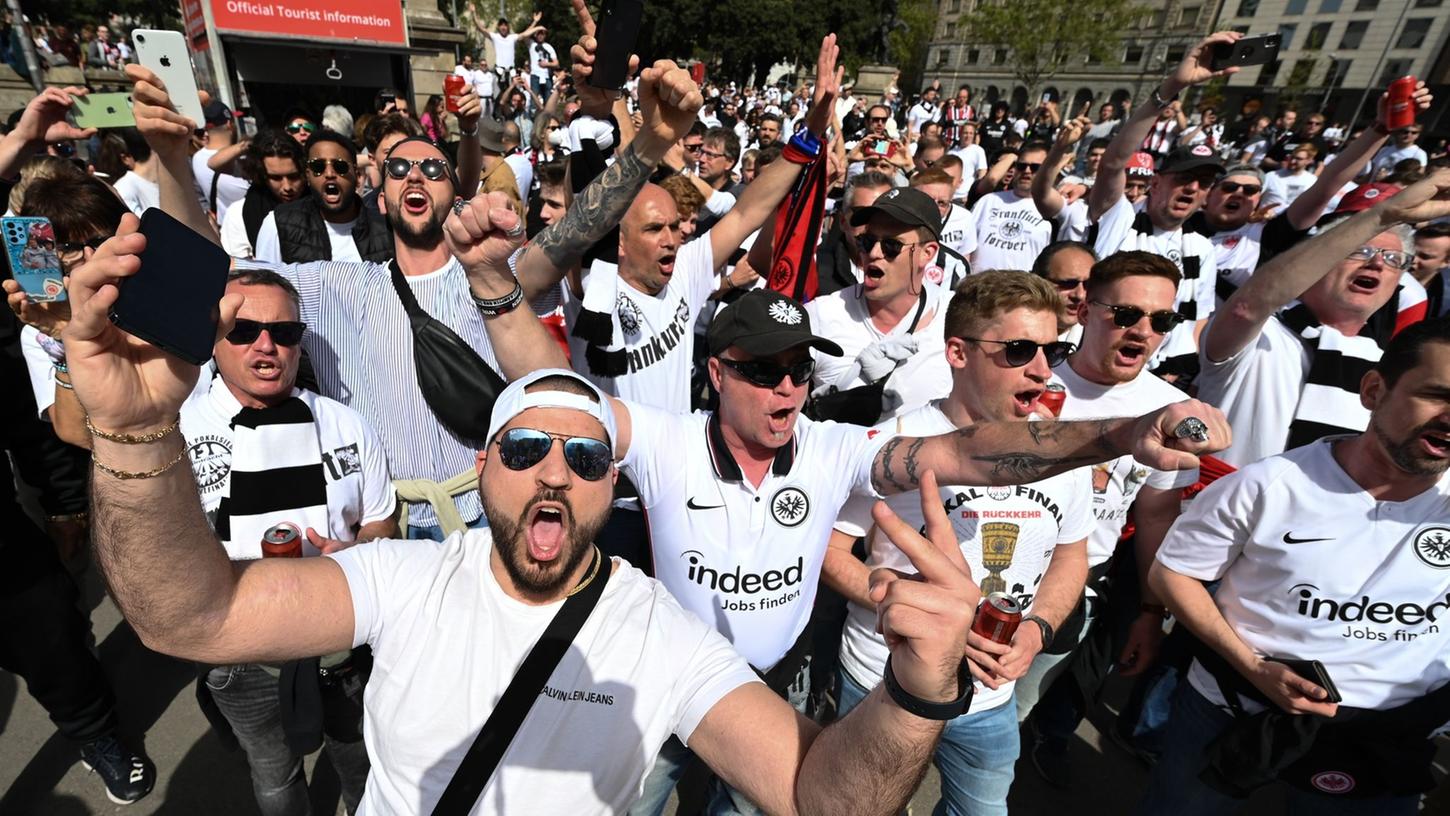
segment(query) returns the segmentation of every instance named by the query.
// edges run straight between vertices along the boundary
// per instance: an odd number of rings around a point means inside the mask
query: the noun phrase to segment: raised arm
[[[138,64],[128,64],[125,68],[126,75],[133,81],[133,112],[139,129],[159,159],[157,180],[160,208],[201,235],[220,245],[220,237],[204,211],[195,192],[195,180],[190,162],[189,145],[197,124],[175,110],[164,84],[148,69]]]
[[[481,103],[471,83],[464,86],[465,90],[459,99],[459,110],[456,114],[459,122],[460,137],[457,152],[457,169],[460,188],[457,194],[466,197],[478,189],[482,171],[482,159],[481,146],[477,137],[478,124],[482,109]]]
[[[1226,360],[1254,341],[1273,315],[1333,270],[1355,250],[1380,233],[1398,224],[1413,224],[1450,214],[1450,169],[1440,168],[1416,183],[1326,231],[1299,243],[1258,269],[1217,312],[1201,339],[1201,351],[1212,361]]]
[[[542,15],[541,11],[534,12],[530,26],[518,34],[520,40],[528,40],[536,31],[544,29],[541,23]]]
[[[1086,117],[1079,117],[1068,122],[1061,128],[1040,169],[1034,176],[1031,189],[1034,203],[1040,215],[1049,220],[1057,216],[1068,203],[1056,188],[1055,184],[1062,171],[1076,160],[1074,148],[1091,126],[1091,120]]]
[[[0,140],[0,179],[16,179],[24,162],[31,156],[43,152],[48,143],[88,138],[96,132],[95,128],[79,129],[64,118],[72,106],[74,98],[88,93],[86,88],[74,86],[63,88],[47,88],[29,101],[14,128]]]
[[[230,173],[233,163],[245,153],[249,146],[249,140],[242,140],[217,151],[207,162],[208,168],[214,172],[226,172]]]
[[[1333,160],[1324,167],[1315,183],[1295,200],[1286,210],[1285,215],[1291,226],[1298,230],[1306,230],[1314,224],[1340,189],[1353,180],[1387,140],[1389,133],[1384,127],[1388,97],[1387,92],[1379,98],[1379,115],[1372,127],[1365,129],[1358,138],[1346,144]],[[1428,111],[1434,99],[1423,82],[1418,82],[1412,101],[1420,111]]]
[[[1037,481],[1074,468],[1096,464],[1129,454],[1144,464],[1162,470],[1180,470],[1198,467],[1198,455],[1224,450],[1231,444],[1231,431],[1220,410],[1196,400],[1186,400],[1139,417],[1081,421],[997,422],[977,424],[934,437],[895,437],[878,452],[872,466],[872,485],[881,496],[918,489],[920,474],[933,470],[944,483],[963,485],[1011,485]],[[1178,428],[1190,417],[1199,420],[1207,431],[1205,438],[1177,437]]]
[[[136,233],[139,220],[127,213],[117,234],[70,276],[73,317],[63,334],[74,387],[96,430],[93,449],[92,507],[96,554],[118,606],[147,646],[176,657],[217,664],[283,660],[344,650],[352,644],[354,621],[350,592],[340,566],[326,558],[264,560],[234,565],[207,525],[177,423],[179,410],[197,378],[198,369],[113,326],[106,314],[118,295],[117,283],[138,272],[146,238]],[[220,303],[221,333],[226,332],[242,302],[241,295],[230,295]]]
[[[1095,221],[1123,197],[1125,187],[1125,174],[1127,163],[1146,138],[1161,110],[1151,102],[1139,106],[1122,125],[1104,153],[1088,203],[1090,219]],[[1243,37],[1238,32],[1217,32],[1203,40],[1186,55],[1173,72],[1162,80],[1156,91],[1165,104],[1190,87],[1238,71],[1237,66],[1216,72],[1210,68],[1214,47],[1220,43],[1232,43]]]

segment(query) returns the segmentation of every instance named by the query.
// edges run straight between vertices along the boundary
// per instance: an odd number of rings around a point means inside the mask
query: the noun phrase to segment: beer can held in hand
[[[452,74],[444,77],[443,83],[445,99],[445,107],[448,112],[459,113],[460,98],[465,90],[465,78],[460,75]]]
[[[1060,415],[1065,402],[1066,394],[1065,386],[1058,383],[1048,383],[1038,398],[1038,402],[1044,407],[1049,410],[1054,418]]]
[[[284,522],[267,529],[262,538],[261,547],[264,558],[302,558],[302,540],[300,530],[296,525]]]
[[[1405,76],[1393,81],[1388,88],[1387,115],[1386,128],[1392,131],[1412,126],[1415,122],[1416,114],[1413,96],[1417,82],[1414,76]]]
[[[982,637],[995,643],[1010,644],[1022,618],[1021,606],[1011,594],[1000,592],[993,592],[979,605],[971,630]]]

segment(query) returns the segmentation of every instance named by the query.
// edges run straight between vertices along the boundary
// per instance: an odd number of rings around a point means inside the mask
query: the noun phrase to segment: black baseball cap
[[[940,239],[943,220],[935,202],[926,194],[915,188],[897,187],[883,193],[869,206],[854,210],[851,219],[851,226],[861,226],[867,223],[872,216],[879,213],[909,226],[926,228],[934,240]]]
[[[1201,144],[1191,147],[1183,147],[1175,149],[1167,155],[1158,169],[1158,173],[1163,174],[1188,172],[1208,167],[1214,168],[1221,177],[1225,172],[1225,167],[1217,153],[1207,145]]]
[[[756,289],[748,292],[718,312],[711,322],[707,334],[710,355],[717,355],[731,347],[737,347],[752,355],[767,356],[802,345],[808,345],[832,356],[842,356],[843,350],[835,342],[812,334],[809,315],[801,305],[779,293],[768,289]]]
[[[226,105],[218,100],[212,99],[203,109],[204,124],[209,127],[218,127],[226,125],[232,122],[232,113]]]

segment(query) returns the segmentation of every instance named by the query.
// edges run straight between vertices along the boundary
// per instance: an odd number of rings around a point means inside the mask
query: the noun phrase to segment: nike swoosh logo
[[[715,505],[700,505],[696,504],[693,497],[687,500],[687,508],[694,510],[702,510],[715,509],[723,507],[725,506],[723,504]]]
[[[1291,532],[1286,532],[1283,536],[1283,543],[1290,544],[1309,543],[1333,540],[1333,538],[1294,538]]]

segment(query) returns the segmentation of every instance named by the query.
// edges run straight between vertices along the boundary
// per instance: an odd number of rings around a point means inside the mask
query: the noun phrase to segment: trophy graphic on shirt
[[[1003,592],[1007,589],[1005,581],[1000,574],[1011,565],[1020,530],[1019,525],[1005,522],[989,522],[981,525],[981,540],[983,564],[989,574],[980,583],[981,592],[984,597],[994,592]]]

